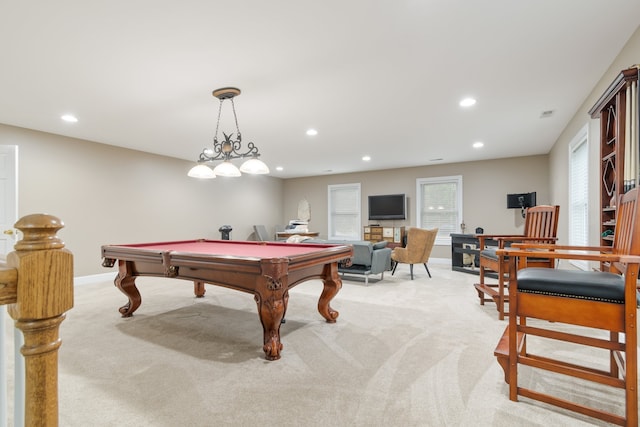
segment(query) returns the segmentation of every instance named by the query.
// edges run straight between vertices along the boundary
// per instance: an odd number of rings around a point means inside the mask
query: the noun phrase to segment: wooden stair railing
[[[23,217],[14,226],[23,233],[23,239],[16,243],[15,250],[7,255],[6,262],[0,263],[0,305],[9,304],[8,312],[24,335],[24,344],[20,350],[25,359],[25,427],[39,426],[54,427],[58,425],[58,350],[61,344],[59,336],[59,326],[65,317],[65,313],[73,307],[73,255],[64,247],[64,243],[57,237],[57,233],[64,225],[61,220],[53,216],[44,214],[36,214]]]

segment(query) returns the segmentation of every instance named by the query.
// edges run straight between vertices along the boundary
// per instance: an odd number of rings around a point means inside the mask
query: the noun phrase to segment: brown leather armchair
[[[413,280],[413,264],[423,263],[430,278],[432,278],[427,265],[432,249],[434,245],[438,230],[437,228],[430,230],[412,227],[408,229],[407,236],[407,242],[406,247],[398,247],[394,248],[392,253],[391,258],[394,263],[392,274],[394,274],[398,263],[406,263],[410,265],[411,280]]]

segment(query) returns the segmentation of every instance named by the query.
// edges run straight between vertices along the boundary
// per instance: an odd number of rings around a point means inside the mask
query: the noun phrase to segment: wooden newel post
[[[21,352],[25,359],[25,426],[58,426],[58,350],[61,344],[58,332],[60,324],[64,319],[65,313],[73,307],[73,257],[56,234],[64,225],[61,220],[53,216],[44,214],[35,214],[23,217],[14,226],[23,233],[24,238],[16,243],[14,251],[7,255],[7,266],[18,270],[16,302],[9,306],[9,313],[15,321],[15,326],[23,332],[24,342]]]

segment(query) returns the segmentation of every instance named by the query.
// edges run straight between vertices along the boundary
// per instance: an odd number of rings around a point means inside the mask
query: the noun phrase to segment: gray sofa
[[[353,257],[347,262],[340,263],[338,270],[342,275],[346,274],[363,275],[365,279],[365,284],[368,284],[368,276],[371,274],[380,274],[380,280],[384,279],[384,272],[391,269],[391,248],[386,247],[387,242],[372,243],[368,241],[325,240],[319,239],[306,239],[302,243],[320,243],[353,245]]]

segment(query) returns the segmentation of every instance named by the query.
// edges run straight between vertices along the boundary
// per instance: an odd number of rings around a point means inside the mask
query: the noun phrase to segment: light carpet
[[[75,305],[61,326],[62,345],[59,356],[60,426],[68,426],[432,426],[578,426],[606,424],[581,415],[525,399],[512,403],[508,398],[508,387],[493,352],[507,322],[498,320],[494,304],[480,306],[473,285],[478,276],[451,271],[448,265],[432,264],[432,279],[417,265],[415,279],[410,281],[408,266],[401,264],[393,277],[388,271],[383,280],[371,279],[368,286],[360,278],[346,277],[342,289],[330,304],[341,313],[336,324],[327,324],[315,308],[323,285],[320,281],[308,281],[291,290],[285,324],[280,328],[284,347],[280,361],[266,361],[262,349],[262,331],[253,297],[245,293],[208,285],[205,298],[195,299],[190,282],[158,278],[138,278],[143,303],[133,318],[122,319],[117,310],[127,299],[109,282],[76,286]],[[547,373],[522,372],[522,380],[543,389],[563,390],[566,397],[591,402],[620,413],[623,393]],[[568,351],[566,346],[554,343],[539,343],[557,354]],[[589,350],[579,353],[586,361],[595,357]]]

